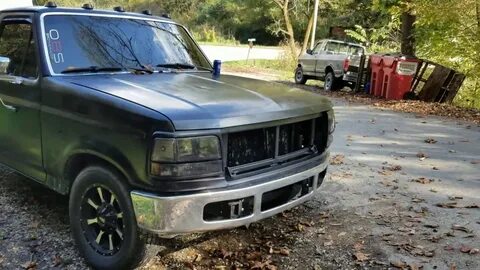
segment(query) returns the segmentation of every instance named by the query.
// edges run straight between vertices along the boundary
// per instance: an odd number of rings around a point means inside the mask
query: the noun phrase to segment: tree
[[[292,23],[290,17],[291,10],[294,9],[295,1],[296,0],[273,0],[273,1],[280,9],[283,16],[283,20],[284,26],[286,29],[286,31],[283,27],[279,27],[278,30],[286,35],[290,49],[292,57],[294,57],[297,55],[297,51],[295,43],[295,34]]]
[[[415,33],[414,33],[416,17],[414,9],[411,1],[406,1],[402,4],[404,5],[401,18],[402,23],[401,30],[402,35],[401,48],[401,53],[405,55],[415,56]]]

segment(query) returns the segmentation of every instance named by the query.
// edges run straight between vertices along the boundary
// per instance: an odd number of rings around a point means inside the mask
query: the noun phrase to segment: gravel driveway
[[[332,164],[322,190],[314,200],[293,210],[252,225],[248,228],[185,236],[175,241],[165,241],[166,247],[147,269],[383,269],[389,268],[412,269],[480,269],[480,152],[480,127],[441,118],[426,117],[375,109],[366,105],[350,104],[341,99],[334,99],[338,124],[332,151]],[[0,166],[0,269],[84,269],[85,265],[73,246],[68,224],[67,199],[48,190]]]

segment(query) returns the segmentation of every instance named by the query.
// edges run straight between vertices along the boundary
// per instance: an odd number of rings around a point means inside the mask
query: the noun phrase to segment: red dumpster
[[[403,99],[405,94],[410,91],[411,86],[414,78],[413,78],[417,70],[419,61],[414,58],[399,57],[395,59],[393,65],[393,69],[389,76],[388,81],[385,85],[386,85],[384,96],[387,100],[399,100]],[[384,68],[384,72],[390,71]]]
[[[386,98],[387,93],[388,89],[393,82],[391,80],[393,76],[393,74],[395,70],[398,58],[394,56],[386,55],[384,55],[382,59],[383,67],[383,83],[382,88],[380,94],[380,96]]]
[[[370,94],[372,94],[375,96],[380,96],[383,84],[383,72],[382,59],[383,55],[375,54],[370,56],[371,70]]]

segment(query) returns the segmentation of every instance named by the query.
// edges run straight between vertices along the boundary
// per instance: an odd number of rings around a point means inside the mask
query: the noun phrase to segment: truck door
[[[328,41],[325,46],[324,50],[321,51],[321,56],[320,56],[316,66],[316,73],[321,75],[322,76],[326,76],[325,71],[327,66],[331,64],[333,60],[337,57],[336,54],[338,50],[338,43],[333,41]]]
[[[316,76],[315,72],[315,68],[319,52],[323,44],[322,42],[318,42],[312,51],[311,54],[305,54],[303,60],[302,58],[304,74],[305,73],[309,75],[313,75]]]
[[[32,18],[28,15],[4,14],[0,15],[0,119],[0,162],[28,176],[41,181],[45,181],[45,174],[43,168],[41,142],[40,113],[40,94],[38,64],[37,46],[34,32],[32,28]]]

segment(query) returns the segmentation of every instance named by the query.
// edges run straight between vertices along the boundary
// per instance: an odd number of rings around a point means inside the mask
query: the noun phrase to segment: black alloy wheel
[[[123,210],[119,204],[113,192],[106,187],[99,185],[92,185],[87,191],[82,198],[81,209],[81,216],[80,223],[85,238],[93,250],[103,256],[111,256],[115,254],[120,250],[123,240],[123,236],[125,228],[123,221]]]
[[[114,270],[119,269],[130,269],[147,264],[152,257],[156,256],[161,247],[154,245],[151,239],[158,239],[147,233],[141,231],[138,227],[132,202],[130,196],[130,189],[124,177],[115,170],[108,167],[98,166],[92,166],[85,169],[77,176],[70,191],[69,210],[71,231],[77,247],[89,265],[96,269]]]

